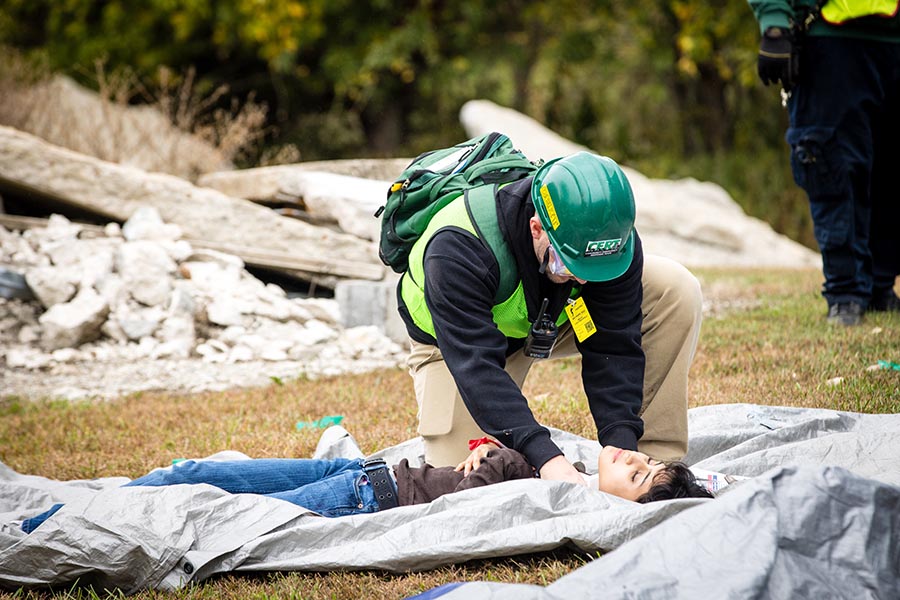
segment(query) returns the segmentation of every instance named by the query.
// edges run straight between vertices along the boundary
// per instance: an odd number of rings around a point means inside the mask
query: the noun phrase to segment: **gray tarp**
[[[900,488],[861,477],[838,467],[783,467],[767,472],[706,505],[687,510],[603,557],[545,587],[482,582],[464,583],[454,589],[438,588],[420,596],[445,600],[493,599],[526,600],[569,600],[583,598],[665,600],[708,598],[797,598],[900,599]]]
[[[690,410],[691,451],[687,460],[705,469],[758,478],[729,487],[719,500],[682,500],[639,505],[567,483],[514,481],[444,497],[430,504],[338,519],[323,519],[288,503],[251,495],[230,495],[209,486],[175,486],[168,488],[119,488],[121,477],[87,482],[60,482],[18,474],[0,464],[0,584],[11,587],[81,582],[133,592],[145,588],[170,589],[226,571],[317,570],[376,568],[392,571],[418,570],[479,558],[511,555],[550,549],[571,542],[586,550],[620,550],[571,574],[548,588],[509,586],[517,593],[547,594],[557,585],[561,596],[584,597],[584,586],[595,589],[599,582],[622,582],[625,571],[636,585],[609,597],[627,596],[631,590],[671,589],[683,574],[713,573],[718,560],[753,571],[736,590],[764,590],[771,582],[796,580],[814,590],[824,584],[817,572],[859,571],[858,581],[871,580],[870,590],[886,589],[878,576],[897,576],[900,480],[900,415],[868,415],[812,409],[794,409],[744,405],[719,405]],[[553,433],[569,457],[591,466],[599,449],[597,443],[560,432]],[[324,435],[316,456],[357,455],[359,449],[335,427]],[[13,523],[63,500],[67,506],[27,537]],[[403,456],[416,460],[422,447],[415,439],[383,452],[390,463]],[[508,588],[475,583],[461,587],[486,586],[495,595]],[[722,583],[711,578],[703,589],[713,593]]]

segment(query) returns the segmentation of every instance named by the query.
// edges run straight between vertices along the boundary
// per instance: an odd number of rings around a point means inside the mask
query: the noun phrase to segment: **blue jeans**
[[[178,463],[170,469],[157,470],[122,486],[163,486],[181,484],[209,484],[231,493],[251,493],[281,499],[314,511],[326,517],[336,517],[355,514],[377,512],[378,504],[361,459],[253,459],[232,461],[186,461]],[[58,504],[42,514],[23,521],[21,528],[28,534],[61,508],[63,504]]]
[[[823,259],[824,295],[829,304],[854,301],[866,308],[873,294],[889,290],[900,271],[900,238],[895,231],[900,214],[900,202],[896,190],[897,158],[900,146],[900,44],[847,38],[810,36],[804,42],[800,59],[801,74],[788,103],[790,126],[786,136],[791,149],[791,165],[795,180],[808,194],[816,239]]]

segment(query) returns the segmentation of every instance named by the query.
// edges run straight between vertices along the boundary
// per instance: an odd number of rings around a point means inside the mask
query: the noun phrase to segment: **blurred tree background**
[[[802,243],[815,247],[805,196],[792,181],[783,135],[788,122],[776,88],[765,88],[756,77],[757,24],[744,1],[652,0],[630,3],[607,0],[509,0],[501,6],[474,0],[143,0],[0,0],[0,42],[96,88],[93,64],[101,58],[109,69],[129,69],[151,82],[163,65],[175,73],[193,73],[196,89],[210,93],[227,83],[230,96],[221,102],[252,98],[269,106],[267,149],[290,143],[299,147],[303,160],[364,157],[412,156],[431,148],[453,144],[465,138],[457,115],[467,99],[486,98],[531,116],[561,134],[654,177],[693,177],[722,184],[747,212]]]

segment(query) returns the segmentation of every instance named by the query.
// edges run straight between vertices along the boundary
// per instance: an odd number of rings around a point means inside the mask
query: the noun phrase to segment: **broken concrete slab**
[[[581,151],[594,151],[589,148],[571,141],[549,129],[536,120],[513,109],[501,106],[488,100],[472,100],[465,103],[460,110],[460,121],[468,136],[475,137],[495,131],[503,133],[511,138],[513,145],[532,161],[547,160]]]
[[[28,271],[25,277],[26,283],[40,303],[46,308],[68,301],[73,298],[76,292],[79,273],[65,267],[46,266],[42,267],[36,267]]]
[[[39,322],[42,328],[41,345],[44,350],[49,351],[77,346],[100,337],[102,325],[108,316],[110,309],[104,298],[98,294],[91,288],[84,288],[71,301],[54,305],[39,317]]]
[[[391,158],[389,159],[352,159],[303,162],[293,164],[206,173],[198,178],[198,185],[216,189],[228,195],[251,200],[272,202],[297,199],[289,190],[285,190],[283,182],[302,172],[318,172],[379,181],[393,181],[406,167],[412,160],[408,158]]]
[[[269,209],[239,198],[230,197],[216,190],[198,187],[174,176],[144,171],[103,161],[52,145],[34,136],[6,127],[0,127],[0,191],[6,186],[20,190],[25,189],[117,221],[126,221],[141,207],[154,206],[165,222],[178,225],[188,239],[198,239],[227,252],[242,256],[246,253],[268,261],[273,268],[306,274],[311,278],[326,276],[379,280],[386,274],[373,243],[348,234],[338,233],[279,215]]]
[[[386,281],[376,282],[345,280],[336,285],[335,295],[345,327],[352,327],[364,325],[373,325],[394,341],[405,345],[409,341],[405,325],[398,314],[396,290],[399,277],[392,274]]]
[[[155,306],[160,305],[167,300],[171,291],[171,284],[170,279],[177,267],[175,262],[161,246],[148,240],[140,240],[132,242],[123,242],[118,249],[116,257],[116,269],[123,280],[133,299],[145,306]]]
[[[180,227],[170,224],[166,224],[162,219],[158,211],[151,207],[144,206],[135,211],[121,230],[122,235],[127,241],[148,240],[167,240],[174,241],[180,239],[183,234]]]
[[[164,317],[164,312],[161,306],[152,306],[148,307],[136,306],[126,303],[119,305],[108,321],[114,338],[123,341],[138,341],[142,338],[153,335],[158,328]],[[118,332],[124,334],[124,338],[119,337]]]
[[[211,174],[201,178],[201,184],[234,196],[257,200],[292,202],[300,206],[309,214],[324,220],[337,223],[340,230],[368,240],[378,240],[380,221],[374,217],[374,212],[384,203],[391,180],[375,180],[332,173],[311,171],[301,165],[285,165]]]

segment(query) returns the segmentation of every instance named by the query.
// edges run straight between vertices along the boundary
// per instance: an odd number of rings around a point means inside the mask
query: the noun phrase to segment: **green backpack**
[[[406,272],[410,249],[419,238],[433,216],[451,201],[468,189],[484,185],[503,184],[521,179],[535,172],[539,165],[531,162],[520,151],[513,149],[511,140],[505,135],[493,132],[450,147],[427,152],[415,158],[390,187],[385,204],[374,215],[382,218],[379,253],[382,262],[398,273]]]

